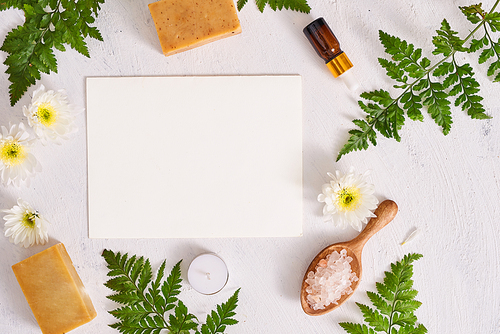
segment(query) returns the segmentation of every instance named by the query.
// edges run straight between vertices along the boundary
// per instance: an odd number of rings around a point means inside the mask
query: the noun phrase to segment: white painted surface
[[[444,16],[465,37],[470,26],[457,7],[473,3],[466,1],[332,1],[310,0],[312,15],[267,10],[260,14],[252,1],[239,13],[243,34],[167,58],[161,54],[146,1],[123,0],[106,2],[97,23],[105,42],[89,41],[91,60],[71,51],[57,54],[60,73],[42,77],[41,83],[51,89],[66,88],[73,103],[85,105],[85,78],[91,76],[264,74],[300,74],[303,78],[304,235],[300,238],[270,239],[164,239],[90,240],[87,236],[85,115],[78,117],[79,133],[61,146],[37,146],[34,151],[44,168],[28,188],[1,188],[0,208],[11,208],[19,196],[32,204],[51,221],[49,245],[22,249],[0,237],[0,333],[40,333],[35,320],[10,269],[11,265],[59,241],[64,242],[97,309],[98,318],[73,333],[117,333],[108,327],[115,320],[106,312],[117,306],[104,297],[111,292],[103,286],[107,272],[100,254],[104,248],[148,256],[156,269],[165,257],[170,268],[181,258],[184,280],[188,263],[198,254],[209,251],[221,256],[229,267],[229,282],[223,291],[213,296],[200,295],[186,283],[180,296],[192,312],[204,320],[207,311],[228,298],[238,286],[242,288],[237,314],[240,325],[228,328],[227,333],[343,333],[337,323],[341,321],[362,321],[362,315],[354,302],[368,303],[365,291],[374,289],[391,263],[409,252],[421,252],[425,257],[415,264],[415,286],[420,292],[417,298],[424,303],[417,313],[419,320],[433,333],[500,333],[499,253],[500,143],[499,125],[500,100],[498,87],[485,76],[486,66],[477,64],[475,55],[459,55],[458,60],[471,62],[481,86],[487,112],[495,118],[487,121],[472,120],[457,108],[453,108],[454,122],[450,135],[444,137],[428,116],[423,124],[409,121],[402,131],[402,142],[380,139],[377,147],[348,155],[335,164],[335,156],[346,140],[352,119],[361,115],[355,99],[339,80],[334,79],[308,44],[300,30],[316,16],[325,16],[355,66],[353,70],[366,90],[392,87],[377,63],[376,57],[383,56],[383,49],[378,40],[379,29],[406,39],[425,49],[424,55],[436,59],[431,53],[431,38]],[[355,295],[337,311],[321,317],[308,317],[301,310],[298,295],[303,272],[315,254],[326,245],[355,237],[355,230],[339,230],[321,220],[321,204],[315,201],[328,171],[345,170],[352,165],[361,171],[371,169],[378,199],[390,198],[398,203],[400,211],[394,221],[367,243],[363,256],[363,279]],[[28,94],[12,109],[9,105],[6,66],[0,65],[0,124],[23,121],[22,105],[30,103]],[[19,11],[0,12],[0,40],[23,18]],[[421,236],[405,246],[399,245],[416,226],[422,229]],[[483,1],[488,9],[494,1]],[[2,63],[7,54],[0,53]],[[139,216],[136,228],[141,229]]]

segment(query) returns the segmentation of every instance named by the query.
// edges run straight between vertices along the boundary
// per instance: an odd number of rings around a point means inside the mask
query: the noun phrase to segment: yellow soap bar
[[[191,49],[223,38],[238,34],[242,31],[239,20],[237,16],[234,0],[162,0],[148,5],[150,11],[156,28],[164,56],[167,56]]]
[[[31,309],[41,329],[44,334],[60,334],[65,333],[90,321],[96,317],[96,312],[81,280],[77,273],[63,244],[59,243],[12,266],[13,270]]]

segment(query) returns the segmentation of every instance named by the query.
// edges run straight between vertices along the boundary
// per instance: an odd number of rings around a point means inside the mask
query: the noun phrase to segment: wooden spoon
[[[306,314],[313,316],[323,315],[333,310],[350,298],[354,291],[358,287],[362,274],[361,257],[363,248],[367,241],[376,233],[393,220],[398,210],[397,204],[390,200],[384,200],[373,213],[377,216],[370,220],[363,231],[355,238],[350,241],[334,244],[329,246],[324,249],[313,259],[306,272],[303,279],[300,296],[302,308]],[[315,310],[311,308],[306,299],[307,295],[306,289],[309,285],[305,282],[307,278],[307,274],[311,271],[315,271],[317,265],[321,259],[325,259],[328,255],[336,251],[340,253],[342,249],[346,250],[348,256],[352,257],[351,270],[357,274],[358,281],[352,283],[351,287],[353,291],[351,294],[342,296],[337,302],[337,304],[332,303],[323,309]]]

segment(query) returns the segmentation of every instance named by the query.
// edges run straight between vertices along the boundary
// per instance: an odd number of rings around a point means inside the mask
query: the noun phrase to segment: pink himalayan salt
[[[332,303],[336,304],[342,295],[352,293],[351,283],[359,280],[353,271],[352,273],[350,263],[353,259],[347,255],[347,252],[344,248],[340,253],[335,251],[329,255],[324,259],[320,260],[315,269],[316,273],[312,271],[308,273],[307,278],[305,282],[309,285],[306,289],[307,295],[307,301],[311,308],[315,310],[323,309]]]

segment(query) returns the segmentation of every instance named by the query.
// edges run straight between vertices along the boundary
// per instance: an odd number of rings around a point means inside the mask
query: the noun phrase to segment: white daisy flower
[[[29,134],[26,130],[24,123],[20,123],[19,125],[15,124],[13,125],[9,124],[9,130],[5,126],[1,126],[0,141],[0,178],[2,183],[6,185],[12,184],[19,186],[22,181],[28,182],[30,177],[37,172],[41,171],[41,167],[37,160],[29,151],[33,142],[30,138]]]
[[[369,174],[369,170],[363,174],[355,174],[352,167],[348,174],[342,175],[340,171],[336,171],[335,176],[331,173],[326,173],[333,179],[328,183],[323,185],[322,192],[318,197],[318,201],[325,203],[323,213],[325,221],[333,221],[334,225],[344,228],[349,224],[358,231],[361,231],[362,225],[367,223],[369,217],[375,217],[372,211],[376,209],[379,200],[373,195],[374,191],[374,185],[367,182],[366,178]]]
[[[56,92],[52,90],[45,91],[45,87],[42,84],[38,89],[33,92],[32,102],[29,107],[23,106],[23,113],[28,119],[28,123],[34,130],[36,134],[41,140],[42,144],[46,145],[49,142],[54,142],[61,145],[61,139],[67,139],[70,134],[76,132],[77,128],[74,123],[76,114],[80,111],[75,111],[74,107],[68,103],[67,97],[64,90],[60,90]]]
[[[16,205],[11,209],[2,211],[8,214],[4,216],[5,224],[4,230],[5,232],[5,236],[9,238],[9,241],[17,245],[18,244],[23,247],[27,248],[35,244],[45,244],[48,240],[47,221],[26,202],[19,198]]]

